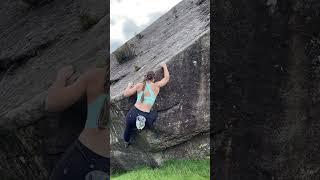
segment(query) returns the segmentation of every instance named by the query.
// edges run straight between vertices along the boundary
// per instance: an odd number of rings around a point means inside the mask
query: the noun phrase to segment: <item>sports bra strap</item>
[[[152,95],[154,98],[155,95],[150,85],[151,84],[146,83],[146,88],[149,92],[151,97]]]

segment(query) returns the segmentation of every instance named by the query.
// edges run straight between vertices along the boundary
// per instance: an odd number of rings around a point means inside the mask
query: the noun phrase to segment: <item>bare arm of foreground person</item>
[[[88,73],[82,75],[74,82],[71,85],[67,86],[67,80],[73,75],[74,71],[73,67],[71,66],[65,66],[58,71],[56,79],[49,89],[45,105],[46,110],[50,112],[56,112],[61,111],[69,107],[77,101],[82,96],[86,93],[87,81],[87,79]]]
[[[158,85],[156,86],[162,87],[164,86],[169,82],[170,76],[167,66],[165,63],[161,63],[160,65],[163,69],[164,73],[164,78],[154,84]]]

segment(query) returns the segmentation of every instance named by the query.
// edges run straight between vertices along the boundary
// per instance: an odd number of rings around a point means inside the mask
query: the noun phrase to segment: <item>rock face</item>
[[[1,179],[28,179],[43,180],[47,179],[56,161],[70,144],[76,139],[83,127],[86,116],[86,102],[85,97],[71,108],[60,114],[49,114],[44,111],[43,105],[46,91],[53,81],[56,75],[57,69],[67,64],[72,64],[80,72],[85,71],[88,66],[95,66],[95,60],[100,50],[107,52],[109,32],[108,33],[109,19],[107,12],[109,3],[103,0],[97,1],[93,4],[88,1],[74,1],[68,0],[64,1],[46,0],[20,0],[16,1],[0,1],[0,8],[0,94],[0,173]]]
[[[215,27],[218,31],[214,39],[212,50],[216,55],[214,65],[215,71],[213,75],[215,84],[215,93],[213,110],[215,115],[212,126],[214,130],[211,137],[214,148],[213,161],[214,166],[213,174],[216,179],[316,179],[320,179],[320,159],[319,152],[320,124],[319,117],[320,111],[319,100],[320,96],[319,65],[320,51],[319,34],[320,30],[319,15],[320,1],[302,1],[298,0],[288,1],[224,1],[216,0],[214,6],[217,15]]]
[[[126,43],[129,47],[133,49],[136,55],[133,59],[120,63],[116,59],[115,53],[112,54],[110,62],[111,66],[111,86],[110,90],[111,96],[112,131],[111,136],[111,165],[112,169],[130,170],[142,166],[157,166],[166,160],[178,158],[199,158],[209,156],[209,132],[210,128],[209,103],[209,74],[210,25],[209,0],[184,0],[169,11],[135,37],[130,40]],[[123,134],[125,126],[124,118],[129,109],[133,106],[136,97],[125,98],[122,94],[128,83],[132,81],[136,83],[141,82],[145,73],[150,70],[155,70],[157,79],[163,78],[163,73],[158,64],[164,61],[167,63],[171,75],[169,84],[161,89],[155,105],[154,110],[157,110],[159,116],[155,127],[160,131],[159,136],[155,135],[153,131],[144,130],[137,136],[134,144],[125,150],[124,145]]]

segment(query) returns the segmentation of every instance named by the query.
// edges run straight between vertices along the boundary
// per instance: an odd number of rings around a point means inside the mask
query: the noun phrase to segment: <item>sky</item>
[[[120,46],[140,32],[149,25],[164,14],[181,1],[182,0],[111,0],[110,3],[110,51],[111,53]]]

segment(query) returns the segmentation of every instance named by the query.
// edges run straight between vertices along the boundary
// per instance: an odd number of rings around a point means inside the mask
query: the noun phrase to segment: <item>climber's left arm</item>
[[[127,87],[124,91],[123,95],[126,97],[129,97],[133,95],[137,92],[137,90],[140,85],[140,83],[135,85],[134,85],[131,83],[129,83]]]

